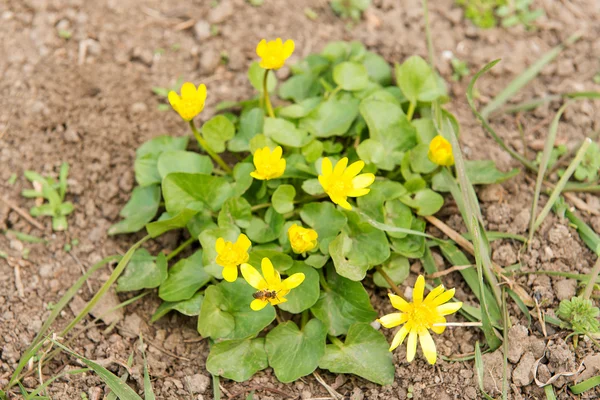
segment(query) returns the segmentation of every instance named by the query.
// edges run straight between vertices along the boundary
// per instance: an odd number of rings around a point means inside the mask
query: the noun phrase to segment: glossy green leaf
[[[290,276],[296,273],[302,273],[305,275],[305,279],[301,285],[290,291],[290,293],[286,296],[287,302],[279,304],[278,307],[283,310],[295,314],[301,313],[303,311],[307,310],[315,304],[319,298],[320,292],[319,279],[319,275],[315,269],[300,261],[295,261],[292,268],[285,271],[286,276]]]
[[[324,189],[323,188],[319,182],[318,179],[306,179],[302,184],[302,190],[311,195],[316,196],[324,193]]]
[[[167,262],[164,253],[160,253],[157,257],[152,256],[147,250],[142,248],[135,251],[135,252],[123,273],[118,279],[116,288],[118,292],[129,291],[133,291],[158,287],[167,279]]]
[[[261,66],[260,68],[259,62],[254,61],[256,62],[252,62],[248,70],[248,78],[252,86],[260,93],[264,93],[263,86],[265,70]],[[270,72],[267,78],[267,91],[272,93],[275,89],[277,84],[277,79],[275,75],[274,71],[270,71]]]
[[[234,185],[233,190],[235,196],[241,196],[249,189],[253,182],[253,179],[250,174],[255,168],[253,164],[245,162],[239,162],[233,169],[233,174],[235,181]]]
[[[160,184],[161,180],[160,172],[159,174],[158,170],[157,165],[159,154],[154,153],[150,153],[136,158],[134,165],[134,169],[136,181],[142,187],[156,184]]]
[[[251,206],[245,198],[241,197],[231,197],[224,203],[218,216],[218,223],[220,227],[224,227],[228,225],[236,225],[242,228],[247,228],[249,227],[252,216]]]
[[[321,250],[328,254],[328,244],[325,248],[322,244],[329,243],[325,240],[327,239],[331,240],[337,236],[342,228],[346,225],[347,219],[344,213],[336,209],[334,205],[328,202],[315,202],[304,205],[300,212],[300,217],[304,222],[318,233],[318,239]]]
[[[213,170],[213,165],[210,157],[197,154],[189,151],[173,150],[164,152],[158,157],[157,166],[161,179],[173,172],[198,173],[210,175]]]
[[[201,202],[193,202],[189,204],[181,211],[172,217],[167,213],[163,214],[165,218],[161,217],[158,221],[153,222],[146,225],[146,229],[149,235],[153,237],[157,237],[170,230],[177,229],[185,227],[192,217],[205,208]]]
[[[225,151],[226,147],[225,143],[235,136],[235,128],[232,122],[228,118],[223,115],[217,115],[212,118],[203,124],[201,130],[204,138],[215,152],[220,153]]]
[[[410,270],[410,264],[408,258],[395,254],[394,253],[382,268],[384,271],[392,280],[396,285],[400,285],[409,276]],[[374,273],[373,278],[374,283],[378,286],[388,288],[392,288],[378,271]]]
[[[398,199],[394,199],[386,202],[384,206],[384,223],[398,228],[411,229],[413,218],[412,210]],[[403,238],[407,236],[407,234],[402,232],[388,232],[388,236],[395,238]]]
[[[425,237],[414,235],[408,235],[403,238],[390,238],[390,243],[393,251],[398,254],[408,258],[412,258],[417,259],[422,257],[425,251]],[[413,218],[410,229],[416,231],[421,232],[425,232],[426,223],[422,220],[418,218]]]
[[[417,173],[424,174],[428,174],[434,172],[438,167],[438,165],[429,160],[428,156],[429,148],[429,144],[418,144],[409,152],[410,166],[412,170]]]
[[[163,197],[165,201],[165,206],[168,212],[173,215],[181,211],[190,203],[196,201],[200,201],[213,211],[217,211],[228,198],[233,196],[233,187],[225,178],[203,174],[173,173],[163,178],[162,187]]]
[[[268,367],[268,363],[267,354],[265,350],[265,338],[253,338],[255,339],[231,340],[216,343],[211,347],[209,355],[206,362],[206,369],[212,374],[216,376],[221,376],[239,382],[244,382],[251,378],[255,373]]]
[[[304,146],[310,142],[311,138],[307,131],[301,128],[297,128],[292,122],[281,118],[265,118],[264,127],[263,131],[264,135],[279,144],[290,147],[299,148]]]
[[[411,56],[400,65],[396,64],[395,70],[397,83],[405,96],[414,104],[418,101],[425,102],[431,102],[446,94],[445,87],[442,81],[438,77],[434,71],[425,60],[418,56]]]
[[[317,137],[324,138],[335,136],[340,136],[346,134],[354,121],[358,115],[358,100],[353,98],[347,98],[338,100],[332,99],[322,103],[304,118],[300,119],[300,127],[305,129],[310,133]]]
[[[266,258],[270,259],[275,269],[276,269],[280,272],[286,271],[292,267],[294,263],[294,261],[290,255],[283,253],[278,249],[277,250],[263,249],[258,249],[254,248],[250,253],[248,263],[253,266],[260,271],[262,259]]]
[[[154,322],[161,318],[169,312],[175,310],[185,315],[190,316],[195,316],[199,315],[204,296],[203,297],[203,292],[198,292],[190,298],[186,300],[179,301],[173,302],[162,302],[160,306],[155,311],[151,318],[151,322]]]
[[[285,223],[283,216],[275,211],[271,206],[265,214],[264,219],[257,217],[252,218],[246,233],[250,240],[256,243],[266,243],[274,240],[278,238],[283,229],[284,221]]]
[[[430,118],[420,118],[412,121],[412,125],[416,128],[418,142],[421,144],[425,144],[428,146],[438,133],[435,127],[433,120]]]
[[[347,61],[336,65],[333,70],[333,78],[336,84],[344,90],[351,91],[363,90],[369,82],[369,77],[367,69],[365,66],[359,63]]]
[[[228,143],[228,150],[234,152],[250,151],[250,140],[263,131],[264,113],[262,109],[257,107],[258,108],[253,108],[247,111],[242,112],[239,123],[239,128],[235,136]]]
[[[198,250],[194,254],[187,258],[180,260],[168,270],[168,278],[160,285],[158,294],[161,299],[171,302],[175,302],[189,299],[202,287],[210,281],[211,277],[204,269],[202,259],[202,250]]]
[[[119,214],[125,219],[111,226],[108,231],[109,236],[122,233],[130,233],[139,231],[141,229],[156,216],[160,202],[161,195],[159,185],[153,185],[144,187],[136,187],[133,191],[130,199]]]
[[[507,172],[503,172],[497,169],[493,161],[489,160],[465,160],[465,168],[467,176],[472,184],[484,185],[503,182],[517,175],[520,171],[517,167]],[[450,191],[450,188],[441,174],[435,174],[432,180],[432,188],[437,191],[446,192]]]
[[[309,73],[310,74],[295,75],[290,78],[280,85],[279,91],[279,95],[282,99],[293,100],[296,104],[303,100],[320,94],[321,88],[316,77]]]
[[[136,153],[136,158],[139,158],[145,155],[150,154],[159,154],[166,151],[175,150],[185,150],[187,146],[189,138],[188,136],[178,137],[174,137],[166,135],[162,135],[164,136],[159,136],[147,141],[137,148]]]
[[[386,339],[382,333],[374,329],[367,323],[356,323],[351,326],[346,337],[345,343],[338,342],[326,346],[325,354],[319,363],[319,367],[335,373],[351,373],[381,385],[391,385],[394,381],[395,370],[392,356]]]
[[[297,119],[302,118],[306,116],[320,104],[323,100],[323,98],[319,96],[320,97],[311,97],[301,101],[301,102],[284,107],[280,109],[278,114],[282,117],[292,119]]]
[[[284,184],[277,187],[272,196],[271,200],[273,207],[275,211],[281,214],[285,214],[293,211],[294,207],[294,199],[296,191],[293,185]]]
[[[439,194],[431,189],[426,188],[420,190],[413,194],[404,196],[400,199],[403,203],[416,210],[418,215],[428,216],[436,213],[440,210],[444,203],[443,197]]]
[[[390,67],[386,60],[378,54],[371,52],[367,52],[361,63],[366,67],[368,74],[369,78],[373,81],[378,83],[383,86],[389,86],[392,82],[392,72]]]
[[[241,339],[253,336],[270,324],[275,318],[275,311],[271,304],[259,311],[254,311],[249,307],[253,299],[252,295],[256,290],[246,283],[241,277],[234,282],[223,281],[217,285],[211,285],[205,291],[205,295],[198,321],[198,331],[202,336],[214,339]]]
[[[311,374],[317,368],[319,361],[325,352],[326,339],[327,331],[322,322],[317,319],[311,319],[301,331],[294,322],[288,321],[279,325],[269,332],[266,337],[265,346],[268,357],[269,364],[273,369],[277,378],[280,382],[287,383],[293,382],[301,377]]]
[[[370,302],[368,293],[364,289],[362,284],[345,278],[337,274],[333,267],[327,267],[327,281],[316,304],[311,308],[311,312],[320,320],[324,323],[328,330],[328,333],[334,336],[346,334],[351,325],[357,322],[372,322],[377,316]]]
[[[313,163],[322,156],[324,148],[323,142],[319,140],[314,140],[302,148],[302,154],[305,158],[308,163]]]

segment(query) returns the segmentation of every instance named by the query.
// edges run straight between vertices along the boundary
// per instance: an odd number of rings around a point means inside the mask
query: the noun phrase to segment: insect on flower
[[[253,178],[261,180],[268,180],[278,178],[284,174],[286,166],[286,160],[282,158],[282,150],[281,146],[277,146],[273,151],[267,146],[263,148],[256,150],[253,157],[253,161],[256,170],[250,173]]]
[[[193,83],[187,82],[181,86],[181,97],[174,91],[170,91],[168,94],[168,100],[175,111],[186,121],[190,121],[202,111],[205,105],[207,94],[206,86],[204,84],[200,84],[197,89]]]
[[[320,184],[333,202],[348,210],[352,209],[351,205],[347,202],[347,197],[356,197],[363,196],[369,193],[370,189],[366,188],[374,182],[375,178],[374,174],[370,173],[364,173],[359,175],[359,173],[364,167],[365,163],[360,160],[355,162],[348,166],[348,158],[345,157],[339,160],[334,168],[329,158],[325,157],[322,161],[321,168],[321,173],[318,177]]]
[[[298,287],[304,280],[306,276],[302,273],[295,273],[282,281],[279,273],[273,266],[272,262],[267,258],[263,258],[261,264],[262,276],[252,265],[245,263],[241,265],[241,271],[242,275],[247,282],[258,291],[253,294],[254,299],[250,305],[252,310],[258,311],[264,308],[268,304],[275,305],[288,301],[285,297],[292,289]]]
[[[428,156],[429,160],[438,165],[445,166],[451,166],[454,164],[454,160],[452,148],[450,142],[440,135],[438,135],[430,142],[429,147]]]
[[[256,51],[257,55],[261,58],[260,66],[265,69],[271,69],[276,70],[284,66],[286,60],[292,55],[295,47],[295,44],[293,40],[286,40],[284,44],[281,39],[277,38],[278,39],[268,42],[264,39],[262,39],[257,46]]]
[[[411,362],[416,355],[417,343],[418,338],[425,357],[430,364],[435,364],[437,356],[436,347],[429,329],[438,334],[444,333],[446,320],[444,316],[457,312],[462,306],[462,302],[447,302],[454,297],[455,289],[446,290],[442,285],[435,288],[424,298],[425,279],[421,274],[417,279],[413,291],[413,301],[409,303],[399,296],[390,293],[389,297],[393,307],[402,312],[385,315],[377,320],[385,327],[392,328],[404,324],[394,337],[390,349],[392,351],[403,343],[404,339],[408,336],[407,349],[407,361]]]

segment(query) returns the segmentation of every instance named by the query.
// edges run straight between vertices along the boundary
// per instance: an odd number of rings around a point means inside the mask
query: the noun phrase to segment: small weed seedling
[[[70,214],[74,208],[72,203],[68,201],[64,202],[67,189],[67,179],[69,168],[68,163],[62,163],[58,182],[51,178],[45,178],[33,171],[25,171],[25,177],[34,185],[34,189],[27,189],[22,191],[22,196],[29,198],[42,198],[47,200],[46,204],[35,206],[30,209],[30,213],[33,217],[44,216],[51,216],[53,220],[52,226],[54,231],[62,231],[66,230],[68,226],[66,216]]]
[[[499,20],[502,26],[506,28],[521,24],[528,29],[533,28],[533,22],[545,13],[540,9],[531,10],[531,6],[534,0],[515,0],[511,3],[506,0],[457,0],[457,4],[463,6],[465,10],[465,16],[469,19],[477,26],[481,28],[491,28],[497,25]]]
[[[336,14],[343,18],[351,18],[356,21],[360,19],[363,12],[370,6],[371,0],[330,0],[330,4],[332,8]]]
[[[600,314],[600,309],[594,306],[591,300],[578,296],[569,299],[561,301],[556,315],[562,320],[566,322],[575,335],[588,335],[595,334],[600,332],[600,321],[597,319]]]

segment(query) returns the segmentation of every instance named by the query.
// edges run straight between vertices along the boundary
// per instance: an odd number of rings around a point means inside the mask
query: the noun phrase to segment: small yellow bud
[[[197,89],[193,83],[187,82],[181,86],[181,97],[174,91],[170,91],[168,94],[168,100],[175,111],[186,121],[190,121],[204,109],[207,92],[205,84],[200,84]]]
[[[440,135],[438,135],[430,142],[429,147],[428,156],[429,160],[438,165],[445,166],[451,166],[454,164],[454,160],[452,148],[450,142]]]
[[[293,224],[288,230],[288,237],[292,248],[295,253],[300,254],[304,253],[313,249],[316,247],[318,235],[316,231],[312,229],[308,229],[297,225],[298,224]]]
[[[253,162],[255,166],[256,170],[250,173],[253,178],[261,180],[268,180],[278,178],[284,174],[286,166],[286,160],[282,158],[282,149],[279,145],[272,151],[268,146],[261,149],[256,150],[253,157]]]
[[[265,39],[261,40],[257,46],[256,51],[257,55],[261,58],[260,66],[265,69],[271,69],[276,70],[284,66],[286,60],[291,56],[295,48],[295,44],[293,40],[287,40],[284,44],[279,37],[275,40],[267,42]]]

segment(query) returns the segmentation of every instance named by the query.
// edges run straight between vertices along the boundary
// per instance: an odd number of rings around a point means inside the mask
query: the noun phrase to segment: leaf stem
[[[232,170],[222,158],[212,149],[208,143],[202,136],[194,124],[193,120],[190,120],[189,123],[191,129],[198,143],[203,150],[218,164],[229,174],[232,174]]]
[[[416,107],[416,101],[414,102],[410,102],[406,117],[407,117],[408,121],[411,121]]]
[[[319,280],[321,285],[325,291],[331,291],[331,289],[328,283],[327,282],[322,268],[321,268],[319,269],[318,270],[319,276]]]
[[[376,266],[376,269],[382,276],[390,286],[395,293],[399,296],[403,296],[402,292],[400,290],[393,280],[390,277],[383,269],[381,266]]]
[[[586,286],[583,296],[585,299],[589,299],[593,291],[595,284],[597,278],[600,273],[600,258],[599,256],[592,270],[589,275],[590,278]]]
[[[190,245],[196,241],[197,239],[193,237],[191,237],[180,245],[180,246],[175,249],[166,256],[166,260],[169,261]]]
[[[270,70],[269,69],[265,69],[265,71],[263,79],[263,94],[265,102],[265,107],[268,114],[270,118],[275,118],[274,112],[271,103],[268,90],[268,75]]]
[[[304,310],[302,313],[301,320],[301,329],[303,330],[309,319],[309,312],[308,310]]]
[[[336,337],[332,335],[327,335],[327,336],[331,343],[332,343],[338,347],[341,348],[344,346],[343,342]]]

